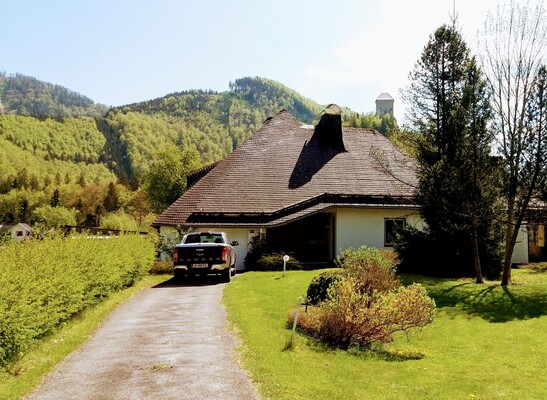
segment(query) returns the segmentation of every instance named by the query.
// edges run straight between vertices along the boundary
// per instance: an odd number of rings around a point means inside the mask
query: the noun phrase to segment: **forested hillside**
[[[185,179],[177,176],[169,183],[169,174],[163,171],[174,163],[185,161],[188,165],[175,171],[207,165],[223,159],[262,125],[264,121],[283,108],[305,123],[315,123],[324,107],[277,82],[261,78],[243,78],[230,82],[228,92],[196,90],[172,93],[160,98],[110,109],[66,88],[19,74],[11,76],[0,73],[0,224],[15,222],[43,223],[47,226],[82,224],[130,229],[146,228],[151,217],[150,208],[158,213],[167,201],[158,197],[158,193],[147,193],[159,184],[147,184],[147,177],[162,176],[167,180],[159,185],[177,188],[175,196],[185,191]],[[391,117],[381,118],[371,113],[361,115],[343,108],[344,125],[373,128],[385,133],[397,125]],[[178,148],[181,152],[175,157],[168,155]],[[162,171],[150,171],[155,166]]]
[[[12,76],[0,73],[0,223],[24,222],[49,226],[82,224],[134,229],[145,228],[151,219],[148,195],[140,189],[158,156],[175,145],[182,151],[194,149],[198,152],[185,153],[187,157],[194,157],[192,165],[203,166],[223,159],[263,124],[264,120],[284,108],[304,122],[313,123],[324,107],[273,81],[260,78],[241,78],[230,84],[230,90],[221,93],[199,90],[173,93],[157,99],[110,109],[68,89],[19,74]]]
[[[264,120],[284,108],[303,122],[311,123],[317,118],[324,107],[300,95],[294,91],[274,81],[261,78],[241,78],[230,84],[230,90],[222,93],[198,90],[173,93],[157,99],[128,105],[110,110],[105,117],[104,133],[108,139],[108,154],[112,169],[120,176],[132,183],[141,181],[148,169],[154,152],[161,148],[167,143],[174,143],[181,147],[195,147],[201,155],[201,160],[204,165],[221,160],[254,132],[260,128]]]
[[[0,72],[0,114],[12,114],[25,116],[46,117],[50,117],[89,116],[98,117],[104,114],[107,109],[104,105],[96,104],[90,99],[86,97],[61,86],[41,81],[35,78],[19,74],[9,76],[4,73]]]

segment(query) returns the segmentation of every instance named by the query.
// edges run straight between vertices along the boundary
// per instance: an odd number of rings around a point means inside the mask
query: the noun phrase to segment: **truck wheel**
[[[230,282],[231,274],[230,268],[227,268],[221,271],[221,281],[225,283],[226,283]]]
[[[174,271],[174,277],[176,281],[181,282],[184,280],[185,276],[185,275],[184,271],[176,269]]]

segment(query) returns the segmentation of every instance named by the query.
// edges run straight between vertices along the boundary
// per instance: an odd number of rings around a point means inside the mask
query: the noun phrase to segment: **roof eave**
[[[391,197],[391,202],[386,203],[376,202],[372,203],[360,202],[320,202],[304,207],[297,209],[292,212],[288,210],[280,210],[270,213],[227,213],[223,212],[213,213],[206,213],[198,212],[190,214],[185,222],[175,223],[167,223],[155,222],[151,225],[157,229],[162,226],[185,227],[209,227],[220,226],[228,228],[235,227],[243,228],[272,227],[281,226],[317,213],[336,208],[388,209],[398,209],[419,210],[419,206],[414,201],[414,197],[401,197],[395,198]],[[289,211],[285,213],[282,211]]]

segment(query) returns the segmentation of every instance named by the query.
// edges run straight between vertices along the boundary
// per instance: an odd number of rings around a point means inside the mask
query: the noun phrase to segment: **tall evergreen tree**
[[[53,193],[52,196],[50,203],[51,207],[58,207],[60,204],[60,193],[59,188],[56,188]]]
[[[496,198],[495,187],[492,183],[492,160],[490,156],[490,147],[493,138],[487,127],[490,111],[486,86],[480,70],[471,56],[464,40],[454,26],[443,25],[434,32],[410,76],[411,85],[403,95],[410,104],[409,116],[415,130],[421,134],[417,148],[419,181],[418,198],[423,216],[428,225],[431,239],[435,240],[437,253],[443,256],[443,262],[439,264],[451,270],[439,272],[453,275],[475,273],[477,282],[482,282],[482,267],[487,266],[490,275],[500,266],[496,243],[494,211]]]
[[[107,191],[106,195],[103,201],[103,205],[104,209],[108,212],[111,212],[116,211],[119,207],[119,197],[117,188],[115,183],[110,181]]]

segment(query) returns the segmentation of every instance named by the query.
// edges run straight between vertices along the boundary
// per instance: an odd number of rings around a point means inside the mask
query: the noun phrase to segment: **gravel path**
[[[176,285],[171,280],[154,287],[137,293],[115,311],[81,348],[74,352],[47,377],[27,399],[236,399],[259,399],[246,373],[235,363],[237,339],[227,330],[226,314],[221,302],[223,284]]]

